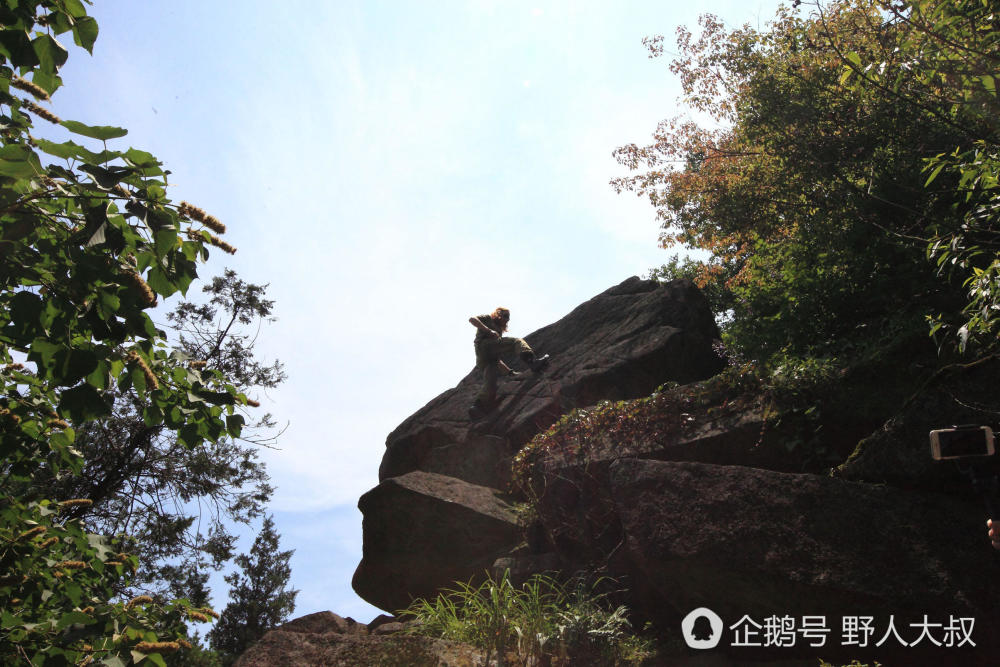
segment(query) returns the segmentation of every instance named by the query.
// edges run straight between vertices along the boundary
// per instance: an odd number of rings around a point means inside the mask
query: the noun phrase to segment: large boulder
[[[772,616],[824,616],[833,636],[820,653],[800,641],[797,649],[781,648],[780,656],[906,657],[906,664],[995,664],[1000,657],[1000,638],[993,632],[1000,622],[1000,568],[986,538],[979,508],[947,496],[918,494],[885,486],[850,482],[807,474],[789,474],[737,466],[624,459],[611,464],[609,484],[631,572],[632,593],[662,628],[678,628],[683,617],[694,609],[707,606],[719,615],[728,627],[746,615],[760,623]],[[917,646],[903,647],[894,639],[876,651],[839,646],[842,617],[873,615],[880,639],[892,615],[902,637],[912,643],[920,633],[911,623],[937,623],[930,633],[943,643],[950,618],[975,618],[971,637],[977,647],[937,648],[927,639]],[[751,658],[746,648],[740,654]]]
[[[484,657],[481,652],[466,644],[427,637],[380,632],[386,625],[371,629],[350,619],[326,611],[308,615],[285,624],[268,632],[239,657],[233,667],[262,667],[340,665],[359,667],[368,665],[383,667],[474,667],[484,664]]]
[[[784,447],[761,447],[761,438],[765,420],[758,401],[735,401],[713,408],[710,417],[702,406],[697,416],[685,411],[694,409],[677,399],[683,387],[631,404],[605,407],[607,415],[592,410],[584,419],[581,433],[569,432],[564,439],[568,446],[557,443],[530,453],[528,479],[532,495],[535,521],[528,529],[528,543],[533,555],[555,552],[561,558],[562,570],[594,570],[604,568],[607,557],[621,541],[621,530],[609,484],[610,467],[621,458],[685,461],[763,467],[786,465],[792,461]],[[513,570],[534,570],[519,553]]]
[[[944,490],[952,494],[972,496],[972,485],[953,462],[932,460],[928,435],[931,430],[966,424],[995,425],[996,415],[982,399],[995,394],[996,379],[1000,373],[1000,360],[987,358],[975,363],[949,365],[939,370],[930,378],[910,390],[907,401],[890,419],[859,442],[851,456],[834,470],[834,475],[849,480],[891,484],[896,486],[933,491]],[[1000,457],[989,457],[976,464],[986,467],[994,474],[1000,473]]]
[[[467,411],[481,385],[480,374],[473,369],[456,387],[439,395],[389,434],[379,474],[380,481],[418,469],[440,473],[495,488],[505,488],[510,472],[510,457],[531,438],[573,408],[591,405],[601,400],[617,400],[645,396],[667,381],[685,383],[711,377],[724,365],[712,347],[719,334],[706,298],[691,282],[680,280],[665,284],[633,277],[585,302],[557,322],[525,336],[534,350],[552,355],[550,367],[543,375],[529,375],[523,380],[501,380],[499,392],[501,403],[484,420],[470,421]],[[519,359],[506,360],[513,367],[519,367]],[[470,327],[470,363],[473,358]]]
[[[378,487],[364,495],[358,505],[364,515],[363,559],[352,580],[356,593],[371,603],[391,612],[407,605],[413,597],[427,597],[456,582],[480,579],[497,558],[504,556],[522,539],[509,508],[495,489],[508,489],[512,456],[530,439],[573,408],[647,395],[665,382],[688,382],[713,376],[724,364],[713,348],[719,334],[706,299],[691,282],[680,280],[662,284],[633,277],[584,303],[557,322],[526,336],[533,349],[553,356],[544,375],[525,374],[522,380],[500,381],[500,404],[484,420],[470,420],[468,409],[480,387],[481,377],[474,369],[454,388],[440,394],[388,435]],[[513,367],[519,367],[519,359],[506,360]]]
[[[510,550],[522,540],[522,532],[511,508],[498,491],[435,473],[415,471],[385,481],[361,497],[359,507],[363,514],[363,556],[352,581],[355,591],[364,599],[385,610],[396,611],[406,607],[414,597],[433,598],[441,588],[453,587],[455,582],[482,579],[499,554]]]

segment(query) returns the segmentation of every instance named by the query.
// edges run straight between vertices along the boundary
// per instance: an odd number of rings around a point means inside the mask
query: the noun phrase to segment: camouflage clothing
[[[491,315],[480,315],[475,317],[484,325],[490,329],[502,335],[500,322]],[[482,339],[491,339],[493,338],[483,331],[477,328],[475,340],[477,345]]]
[[[523,339],[510,337],[493,338],[478,328],[474,343],[476,356],[476,368],[482,371],[483,377],[483,385],[476,399],[476,403],[482,405],[491,404],[496,400],[498,364],[502,356],[508,356],[516,353],[520,356],[532,352],[531,348]],[[491,315],[481,315],[476,318],[487,327],[499,333],[500,325]]]

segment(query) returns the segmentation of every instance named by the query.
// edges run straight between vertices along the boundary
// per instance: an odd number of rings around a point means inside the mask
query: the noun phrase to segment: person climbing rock
[[[549,354],[537,358],[531,348],[523,339],[503,336],[507,329],[510,317],[510,310],[499,306],[490,314],[470,317],[469,321],[477,330],[474,342],[476,358],[476,369],[482,371],[483,385],[470,410],[470,414],[474,416],[484,413],[492,408],[496,401],[498,371],[507,376],[517,376],[517,372],[513,370],[500,358],[504,355],[517,354],[529,367],[535,373],[541,372],[548,364]]]

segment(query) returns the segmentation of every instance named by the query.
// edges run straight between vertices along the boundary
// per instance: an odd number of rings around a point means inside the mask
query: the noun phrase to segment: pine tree
[[[234,561],[241,569],[226,576],[225,580],[230,586],[230,600],[223,612],[220,619],[208,634],[211,647],[234,659],[269,630],[286,620],[294,609],[297,590],[287,589],[291,571],[289,563],[293,550],[279,552],[279,535],[274,529],[273,517],[267,516],[249,554],[238,555]]]

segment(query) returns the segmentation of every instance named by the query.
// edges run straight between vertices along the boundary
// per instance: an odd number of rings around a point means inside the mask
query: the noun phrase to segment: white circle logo
[[[691,611],[683,620],[681,626],[684,638],[688,646],[695,649],[713,649],[721,642],[723,631],[723,621],[716,613],[704,606]]]

